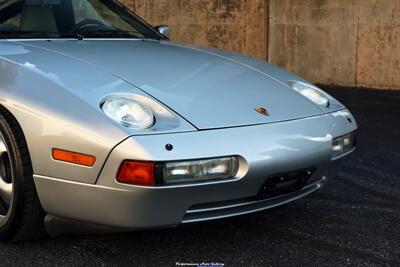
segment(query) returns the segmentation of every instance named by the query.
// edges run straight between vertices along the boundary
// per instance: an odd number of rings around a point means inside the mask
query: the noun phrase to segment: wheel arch
[[[19,141],[23,142],[22,146],[23,145],[26,147],[27,151],[27,155],[29,158],[30,165],[30,170],[33,175],[33,171],[32,164],[30,150],[27,142],[25,133],[21,125],[18,120],[8,108],[1,104],[0,105],[0,113],[7,121],[7,118],[10,118],[15,121],[14,122],[13,126],[14,130],[17,130],[22,137]],[[7,123],[11,126],[8,120]]]

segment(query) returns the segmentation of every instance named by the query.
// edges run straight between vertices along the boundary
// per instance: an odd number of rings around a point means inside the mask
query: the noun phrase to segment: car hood
[[[165,42],[146,40],[65,40],[63,41],[27,41],[23,44],[43,49],[61,56],[66,56],[100,69],[120,78],[133,85],[164,104],[191,123],[198,129],[207,129],[242,126],[268,123],[298,119],[322,114],[325,112],[298,93],[288,87],[282,77],[275,71],[274,76],[244,63],[214,51]],[[258,107],[268,110],[269,117],[255,111]]]

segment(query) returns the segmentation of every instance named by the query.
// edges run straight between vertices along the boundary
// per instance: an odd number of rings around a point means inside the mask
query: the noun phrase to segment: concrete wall
[[[383,88],[400,88],[400,0],[124,0],[123,2],[145,19],[154,25],[161,24],[168,24],[172,26],[172,40],[225,49],[242,53],[277,64],[302,76],[316,83]]]
[[[270,0],[270,20],[269,60],[311,80],[320,83],[383,88],[400,88],[400,0]]]

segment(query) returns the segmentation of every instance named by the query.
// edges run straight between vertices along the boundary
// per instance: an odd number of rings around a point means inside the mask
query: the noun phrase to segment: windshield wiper
[[[3,37],[20,37],[27,38],[32,37],[32,36],[36,38],[38,37],[47,38],[51,37],[72,38],[82,40],[84,39],[84,36],[80,34],[71,33],[57,32],[35,31],[24,31],[14,30],[10,31],[6,30],[8,31],[0,31],[0,36]]]
[[[109,37],[109,38],[116,37],[123,37],[139,39],[144,39],[155,40],[159,41],[162,39],[160,38],[149,37],[138,32],[134,31],[128,31],[120,29],[98,29],[98,30],[82,32],[81,34],[85,37],[91,38],[100,37],[106,38]]]
[[[12,30],[0,31],[0,37],[11,38],[72,38],[82,40],[85,38],[107,38],[120,37],[141,39],[161,40],[156,38],[150,38],[146,36],[138,36],[138,32],[132,31],[119,30],[111,29],[98,29],[98,30],[79,33],[58,32],[38,31],[32,31]]]
[[[137,36],[137,32],[133,32],[121,30],[105,29],[100,29],[92,31],[87,31],[81,34],[84,35],[86,37],[105,37],[103,38],[112,37],[120,37],[135,38],[139,38],[141,37]]]

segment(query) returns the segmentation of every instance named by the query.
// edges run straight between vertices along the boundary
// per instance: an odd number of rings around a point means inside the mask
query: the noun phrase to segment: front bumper
[[[345,110],[321,116],[298,120],[255,126],[150,136],[137,136],[127,139],[113,150],[102,170],[96,184],[87,184],[34,175],[37,191],[44,210],[51,215],[91,223],[129,229],[138,229],[173,226],[184,223],[223,218],[262,210],[284,204],[318,190],[337,170],[336,166],[340,160],[331,161],[332,138],[354,131],[357,127],[351,114]],[[166,186],[160,187],[145,187],[121,184],[114,179],[122,161],[127,159],[151,161],[169,161],[228,156],[236,155],[242,158],[238,177],[232,180],[216,181],[200,184]],[[256,197],[267,178],[273,175],[311,167],[316,168],[308,184],[299,191],[267,199],[257,199]],[[171,152],[165,149],[165,144],[173,144],[174,148]]]

